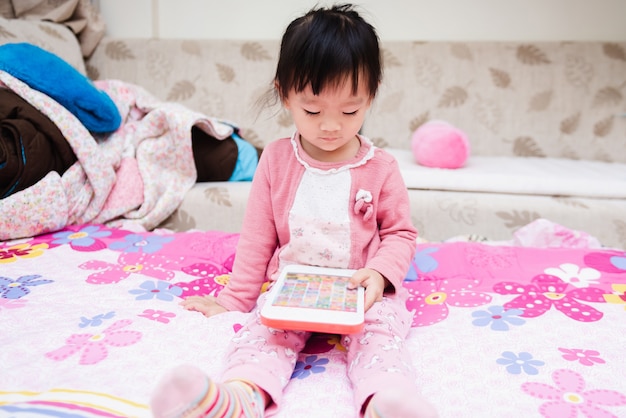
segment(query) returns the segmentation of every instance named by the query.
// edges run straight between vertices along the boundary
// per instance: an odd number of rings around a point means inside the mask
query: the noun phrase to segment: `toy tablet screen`
[[[355,270],[316,267],[297,265],[291,265],[285,267],[278,279],[273,285],[269,292],[268,297],[261,311],[261,321],[266,325],[274,328],[345,334],[351,334],[361,330],[364,323],[364,288],[348,289],[348,283]]]
[[[358,293],[356,289],[347,289],[349,277],[322,275],[303,273],[287,273],[283,284],[273,301],[273,305],[280,306],[323,309],[328,310],[356,312],[357,308],[357,299]]]

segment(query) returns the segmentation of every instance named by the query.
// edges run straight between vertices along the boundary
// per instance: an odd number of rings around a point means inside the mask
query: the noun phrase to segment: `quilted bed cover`
[[[0,417],[150,417],[148,402],[152,388],[165,370],[183,363],[195,364],[216,378],[222,370],[226,348],[250,313],[232,312],[210,318],[182,309],[177,303],[189,294],[216,294],[226,282],[233,262],[238,235],[211,231],[172,232],[160,230],[149,232],[125,225],[116,229],[98,225],[80,225],[28,239],[0,243]],[[413,327],[406,342],[413,356],[422,394],[436,405],[442,417],[626,417],[626,254],[623,250],[572,246],[550,247],[517,246],[453,239],[447,242],[419,243],[405,285],[412,294],[407,307],[414,312]],[[278,417],[355,417],[343,348],[335,335],[316,334],[299,357]]]

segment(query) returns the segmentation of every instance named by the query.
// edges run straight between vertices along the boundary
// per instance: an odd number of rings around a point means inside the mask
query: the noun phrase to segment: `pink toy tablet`
[[[289,265],[284,268],[280,276],[269,292],[268,298],[261,312],[261,320],[263,324],[273,328],[344,334],[352,334],[360,331],[364,324],[364,288],[348,289],[348,282],[355,270],[316,267],[300,265]]]

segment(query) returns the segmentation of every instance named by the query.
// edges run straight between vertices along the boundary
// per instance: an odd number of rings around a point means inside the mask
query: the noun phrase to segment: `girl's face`
[[[290,111],[296,127],[301,136],[302,147],[312,158],[326,162],[338,162],[353,158],[361,145],[356,135],[363,125],[366,112],[370,109],[372,99],[365,88],[364,83],[360,82],[356,94],[353,94],[351,80],[349,79],[337,86],[330,86],[321,91],[318,95],[314,95],[310,86],[299,92],[291,91],[283,101],[284,107]]]

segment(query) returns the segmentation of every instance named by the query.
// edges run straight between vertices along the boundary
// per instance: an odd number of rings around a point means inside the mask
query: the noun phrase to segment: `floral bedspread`
[[[227,281],[239,235],[212,231],[176,233],[165,231],[146,232],[136,227],[111,228],[101,225],[75,225],[50,234],[0,244],[0,417],[150,417],[147,405],[152,386],[165,370],[182,363],[194,363],[216,377],[221,371],[226,348],[248,314],[232,312],[208,319],[199,314],[183,310],[177,303],[187,295],[217,293]],[[438,243],[420,243],[405,283],[411,294],[408,306],[414,313],[413,328],[407,343],[412,354],[422,393],[436,405],[442,417],[626,417],[626,252],[599,248],[541,248],[461,241]],[[295,367],[279,417],[357,417],[345,371],[344,349],[335,335],[313,335]]]

